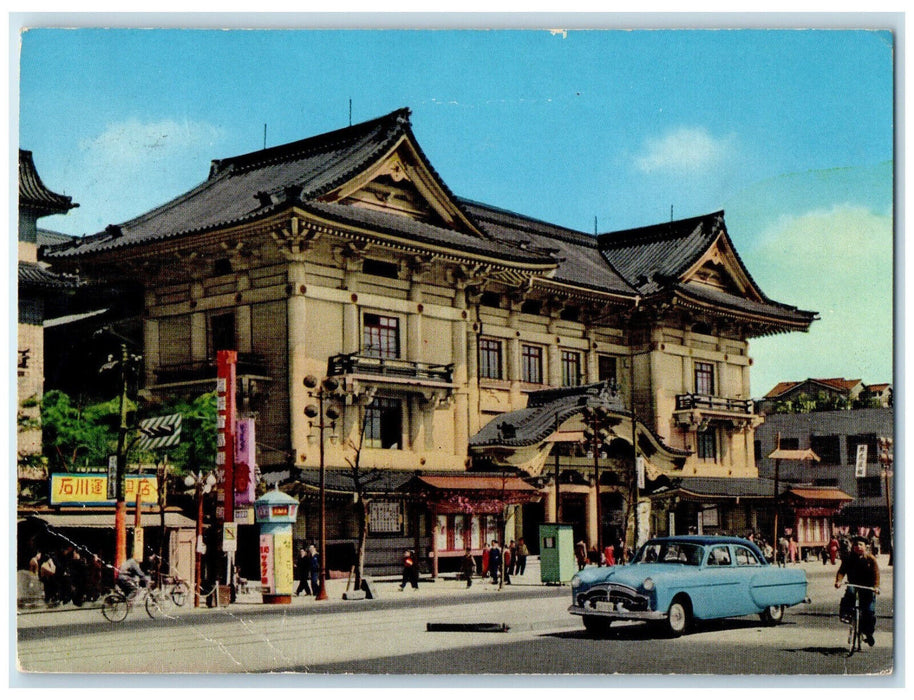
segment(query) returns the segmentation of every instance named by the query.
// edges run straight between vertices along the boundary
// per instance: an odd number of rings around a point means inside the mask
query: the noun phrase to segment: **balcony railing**
[[[753,403],[751,399],[739,399],[700,394],[685,394],[676,396],[676,411],[693,410],[735,413],[749,415],[753,414]]]
[[[200,361],[162,365],[154,369],[157,384],[171,384],[216,379],[217,367],[215,357]],[[236,376],[254,375],[264,377],[270,377],[269,368],[264,358],[259,355],[248,353],[239,353],[236,366]]]
[[[451,384],[453,375],[453,365],[430,364],[405,360],[397,358],[382,358],[354,353],[337,355],[329,358],[327,376],[335,376],[353,374],[361,374],[403,379],[409,379]]]

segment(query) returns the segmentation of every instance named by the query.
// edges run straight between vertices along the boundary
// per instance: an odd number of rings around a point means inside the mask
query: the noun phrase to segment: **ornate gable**
[[[392,148],[351,179],[320,198],[322,201],[384,211],[450,229],[472,234],[482,238],[487,238],[466,215],[442,185],[438,177],[427,165],[417,148],[408,135],[403,135]]]
[[[726,233],[722,231],[708,248],[680,277],[680,283],[687,285],[702,286],[755,301],[762,302],[764,297],[749,276],[737,255]]]

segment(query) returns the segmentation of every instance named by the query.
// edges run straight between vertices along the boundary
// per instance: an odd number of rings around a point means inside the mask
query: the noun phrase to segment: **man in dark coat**
[[[879,593],[880,574],[877,559],[866,551],[866,540],[862,537],[854,537],[850,553],[843,560],[836,574],[835,587],[839,588],[845,575],[850,584],[876,590],[858,589],[848,589],[841,603],[841,610],[853,610],[853,595],[856,590],[859,599],[860,611],[860,631],[869,646],[873,646],[876,621],[875,606],[875,595]]]

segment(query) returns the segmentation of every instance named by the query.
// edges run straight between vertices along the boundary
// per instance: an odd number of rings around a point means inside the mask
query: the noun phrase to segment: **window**
[[[217,351],[222,350],[232,350],[236,349],[235,327],[235,318],[233,313],[215,315],[210,318],[211,341],[213,354]]]
[[[716,460],[717,454],[716,434],[715,430],[710,428],[697,431],[697,454],[699,459],[710,460]]]
[[[482,338],[479,342],[479,377],[489,379],[502,379],[502,343],[498,340],[486,338]]]
[[[696,362],[694,367],[695,379],[695,389],[694,393],[704,395],[714,395],[714,387],[713,364],[704,362]]]
[[[838,435],[828,435],[824,436],[814,435],[810,435],[810,447],[816,455],[820,457],[822,463],[836,465],[841,464],[840,451],[840,440]]]
[[[761,440],[756,439],[754,442],[754,457],[757,463],[763,459],[762,448],[762,444]]]
[[[542,302],[537,300],[527,300],[522,303],[521,308],[521,312],[526,314],[539,315],[542,309]]]
[[[401,400],[389,398],[375,398],[365,411],[364,445],[369,448],[392,449],[401,449],[402,427],[402,421]]]
[[[561,355],[562,386],[579,386],[581,383],[581,362],[580,353],[573,351],[562,350]]]
[[[382,501],[372,500],[369,504],[369,518],[370,532],[373,534],[401,534],[403,527],[402,504],[398,501]]]
[[[543,383],[543,348],[539,346],[529,345],[522,345],[521,379],[525,382],[539,384]]]
[[[598,381],[604,381],[609,380],[614,386],[617,382],[617,358],[615,357],[603,355],[598,355]]]
[[[399,320],[395,317],[389,317],[376,314],[366,313],[363,318],[363,340],[364,352],[367,356],[393,359],[399,357]]]
[[[861,444],[867,445],[867,463],[876,463],[877,459],[877,455],[876,434],[857,434],[857,435],[847,435],[847,459],[849,464],[854,464],[856,460],[857,446]]]
[[[363,274],[394,279],[399,279],[399,267],[396,263],[366,258],[363,262],[362,269]]]
[[[495,292],[484,292],[481,297],[480,302],[481,305],[494,308],[501,308],[501,295]]]
[[[735,553],[735,557],[737,566],[760,566],[760,563],[754,552],[745,547],[739,546],[738,545],[734,547]]]
[[[728,547],[724,546],[717,546],[710,549],[708,557],[707,564],[710,566],[731,566],[731,559]]]
[[[857,495],[859,498],[872,497],[877,497],[882,496],[882,481],[880,476],[873,477],[865,477],[857,479]]]
[[[795,450],[799,449],[799,438],[785,438],[781,437],[779,445],[779,449],[786,450]]]

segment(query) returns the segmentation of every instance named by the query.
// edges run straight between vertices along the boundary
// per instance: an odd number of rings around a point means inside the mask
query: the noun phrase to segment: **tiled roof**
[[[727,236],[722,212],[654,226],[593,236],[480,203],[454,197],[428,161],[411,132],[408,109],[401,109],[380,118],[299,141],[212,162],[209,178],[185,194],[138,217],[72,243],[43,249],[46,260],[104,253],[263,219],[295,206],[332,222],[366,230],[367,234],[395,246],[439,246],[458,255],[472,255],[544,272],[541,284],[565,286],[583,294],[615,295],[633,301],[640,296],[677,294],[696,303],[727,308],[745,315],[761,316],[777,328],[806,327],[816,315],[766,299],[746,271],[746,278],[754,288],[756,301],[691,285],[676,287],[680,274],[702,256],[720,233]],[[464,224],[451,228],[367,208],[331,203],[320,198],[351,180],[394,149],[405,138]]]
[[[65,289],[74,288],[79,284],[74,276],[51,272],[37,263],[18,261],[18,284],[20,289]]]
[[[19,149],[19,207],[36,210],[44,214],[64,213],[69,210],[78,206],[71,197],[58,194],[48,189],[44,184],[38,174],[34,164],[32,151]]]
[[[638,292],[616,272],[601,254],[594,236],[533,219],[502,209],[467,200],[461,200],[464,208],[480,226],[498,240],[511,241],[532,251],[548,251],[562,262],[551,279],[587,288],[633,296]]]
[[[705,252],[724,227],[722,211],[707,215],[656,225],[602,234],[598,237],[600,249],[604,256],[625,279],[645,295],[657,292],[676,279]]]
[[[761,302],[734,295],[723,290],[716,289],[702,285],[682,284],[677,284],[670,286],[669,291],[675,292],[677,296],[694,299],[695,301],[708,303],[714,306],[728,308],[736,312],[762,315],[776,318],[785,322],[792,322],[807,325],[813,321],[817,316],[816,312],[804,311],[792,306],[768,300]]]
[[[806,383],[816,383],[830,388],[840,392],[848,392],[861,384],[861,379],[855,379],[849,380],[842,378],[809,378],[801,381],[787,382],[780,382],[763,397],[766,398],[776,398],[785,394]]]

